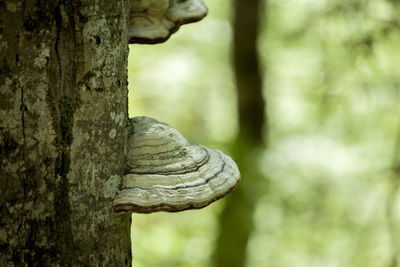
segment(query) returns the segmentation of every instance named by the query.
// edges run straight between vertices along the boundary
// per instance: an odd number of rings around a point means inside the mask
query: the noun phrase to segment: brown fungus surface
[[[128,26],[129,43],[150,44],[161,43],[167,40],[172,34],[178,30],[181,25],[196,22],[200,20],[207,15],[207,8],[202,0],[131,0],[130,14],[129,27]]]
[[[113,213],[118,214],[126,212],[148,213],[160,211],[175,212],[190,209],[198,209],[206,206],[229,193],[236,187],[240,179],[240,173],[232,159],[218,150],[210,149],[200,145],[188,142],[180,133],[168,125],[145,116],[132,118],[129,132],[127,158],[127,172],[123,179],[122,186],[113,203]]]

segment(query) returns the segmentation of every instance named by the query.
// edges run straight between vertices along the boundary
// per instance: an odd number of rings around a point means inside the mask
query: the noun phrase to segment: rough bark
[[[257,167],[258,154],[264,145],[264,136],[266,124],[265,105],[263,94],[262,78],[260,74],[257,47],[257,41],[260,7],[260,1],[236,0],[234,12],[234,49],[233,53],[236,83],[238,98],[239,126],[239,133],[233,145],[233,157],[238,166],[242,176],[242,182],[233,194],[227,197],[226,205],[221,215],[219,227],[220,231],[214,256],[216,266],[226,266],[232,267],[245,265],[247,241],[252,230],[252,221],[254,208],[258,193],[261,175]]]
[[[65,266],[128,266],[131,262],[130,239],[130,216],[111,216],[111,205],[124,170],[124,151],[126,142],[127,98],[127,57],[128,53],[127,22],[130,1],[125,0],[100,1],[34,0],[16,1],[0,1],[0,266],[54,266],[58,264]]]

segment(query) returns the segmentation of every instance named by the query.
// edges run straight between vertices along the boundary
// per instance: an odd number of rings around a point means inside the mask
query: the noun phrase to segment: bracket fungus
[[[130,19],[128,28],[129,42],[130,43],[150,44],[161,43],[167,40],[172,34],[178,30],[181,25],[199,21],[200,20],[207,15],[207,8],[202,0],[130,0]]]
[[[198,209],[206,206],[229,193],[237,186],[240,180],[240,172],[232,159],[218,150],[210,149],[200,145],[188,142],[180,133],[169,125],[148,117],[133,117],[129,127],[127,153],[127,169],[119,192],[114,200],[112,210],[114,215],[126,212],[148,213],[160,211],[175,212],[190,209]]]

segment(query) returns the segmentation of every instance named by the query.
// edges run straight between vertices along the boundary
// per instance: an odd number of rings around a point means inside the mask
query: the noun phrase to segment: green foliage
[[[373,0],[366,1],[336,0],[269,0],[267,7],[267,20],[262,23],[258,47],[265,71],[265,94],[267,98],[270,127],[269,149],[253,164],[261,170],[268,182],[254,216],[255,228],[248,246],[248,266],[389,266],[398,258],[400,209],[397,190],[398,174],[392,173],[396,152],[396,141],[400,133],[400,89],[400,38],[399,3],[395,1]],[[235,92],[230,63],[231,28],[228,22],[231,5],[228,0],[208,1],[210,13],[204,21],[183,27],[167,43],[154,46],[131,46],[130,74],[131,115],[147,114],[172,124],[192,140],[220,148],[232,141],[236,133]],[[135,266],[209,266],[211,253],[218,230],[217,219],[221,202],[203,210],[179,214],[133,215],[133,252]],[[189,242],[193,238],[201,238],[206,245]],[[187,245],[196,256],[186,256]]]

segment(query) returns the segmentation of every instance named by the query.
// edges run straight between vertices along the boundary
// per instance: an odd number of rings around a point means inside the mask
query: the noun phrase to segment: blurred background
[[[242,184],[229,196],[203,209],[178,213],[134,214],[132,228],[133,266],[138,267],[156,267],[245,266],[250,267],[281,266],[351,266],[400,267],[400,207],[399,194],[400,166],[400,0],[205,0],[210,12],[202,21],[184,26],[165,43],[156,45],[131,45],[129,57],[129,116],[147,115],[168,123],[181,132],[188,140],[221,150],[235,159],[242,173]]]

